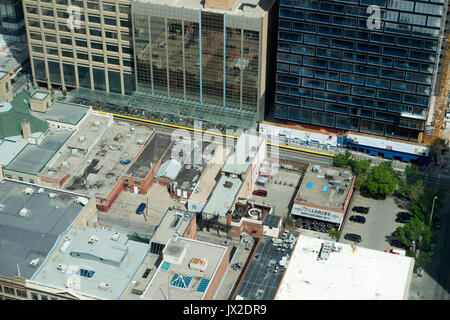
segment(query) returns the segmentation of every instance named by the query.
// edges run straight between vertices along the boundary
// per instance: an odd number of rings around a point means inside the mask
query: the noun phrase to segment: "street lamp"
[[[434,196],[432,207],[430,218],[430,226],[431,224],[432,219],[434,208],[435,200],[439,198],[436,196]]]

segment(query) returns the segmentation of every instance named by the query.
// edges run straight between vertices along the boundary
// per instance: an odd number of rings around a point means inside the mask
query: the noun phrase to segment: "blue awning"
[[[386,154],[385,153],[384,158],[389,159],[394,159],[394,156],[390,154]]]
[[[378,152],[370,151],[370,155],[374,156],[378,156]]]

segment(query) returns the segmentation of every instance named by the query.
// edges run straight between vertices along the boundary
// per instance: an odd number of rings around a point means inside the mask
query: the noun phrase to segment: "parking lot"
[[[254,201],[261,204],[274,206],[274,214],[286,217],[290,210],[291,201],[295,195],[296,189],[299,183],[302,172],[298,171],[283,169],[279,169],[277,173],[273,175],[272,179],[263,187],[257,185],[255,189],[267,190],[267,196],[263,197],[255,195],[251,195],[250,201]]]
[[[166,187],[155,183],[150,188],[146,195],[133,193],[123,190],[108,212],[104,212],[98,211],[99,224],[102,226],[131,230],[152,235],[156,225],[158,225],[168,208],[172,205],[176,208],[184,210],[184,206],[170,196]],[[140,203],[147,203],[147,194],[148,196],[148,221],[145,220],[144,215],[140,215],[136,214],[136,210]]]
[[[390,246],[391,234],[402,224],[395,222],[396,214],[400,211],[406,211],[405,209],[399,206],[399,201],[391,195],[384,200],[377,200],[364,197],[357,191],[355,191],[342,228],[339,242],[348,243],[352,244],[353,242],[344,239],[345,234],[352,233],[360,235],[362,240],[358,245],[366,248],[384,251],[388,248],[393,248]],[[370,210],[368,214],[362,214],[351,211],[354,206],[370,207]],[[349,221],[350,216],[357,215],[364,216],[367,221],[363,224]]]

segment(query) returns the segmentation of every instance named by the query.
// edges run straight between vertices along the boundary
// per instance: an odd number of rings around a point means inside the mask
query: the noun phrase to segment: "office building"
[[[23,3],[34,83],[39,86],[65,90],[76,88],[83,88],[121,94],[130,94],[135,90],[133,70],[132,36],[130,15],[130,0],[105,0],[101,1],[65,0],[43,0],[37,1],[25,0]],[[79,16],[77,10],[73,10],[69,15],[69,6],[79,7]]]
[[[7,42],[26,42],[26,35],[24,21],[24,16],[22,6],[22,0],[0,0],[0,40]]]
[[[432,103],[442,44],[439,36],[444,33],[447,7],[447,0],[418,1],[388,0],[315,1],[309,0],[280,0],[279,19],[276,94],[274,113],[276,119],[285,120],[408,140],[417,141],[420,133],[424,131],[429,108]],[[376,18],[368,7],[375,4],[380,10],[379,26],[372,18]]]
[[[250,119],[249,126],[263,116],[268,95],[268,81],[270,74],[268,64],[272,50],[271,43],[271,14],[277,15],[273,8],[274,0],[254,0],[248,1],[234,0],[210,1],[190,0],[186,1],[170,0],[141,0],[132,2],[131,9],[133,17],[136,67],[137,91],[135,98],[136,105],[147,99],[156,111],[159,105],[171,104],[169,108],[161,109],[161,113],[170,112],[170,108],[179,109],[188,114],[193,114],[197,107],[204,111],[203,118],[212,114],[230,124],[242,118]]]

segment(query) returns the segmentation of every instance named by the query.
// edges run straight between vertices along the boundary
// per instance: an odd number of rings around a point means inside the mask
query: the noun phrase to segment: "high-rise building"
[[[276,94],[274,113],[276,119],[285,120],[415,141],[424,129],[429,107],[432,103],[438,70],[445,24],[448,4],[447,0],[412,1],[394,0],[281,0],[279,12],[278,50],[277,61]]]
[[[134,46],[136,63],[137,95],[146,97],[155,103],[160,99],[175,107],[177,101],[198,106],[204,106],[203,112],[207,114],[211,110],[219,110],[222,115],[242,112],[242,117],[263,118],[266,102],[269,98],[268,80],[270,76],[270,56],[275,54],[269,29],[273,29],[272,11],[276,18],[275,0],[202,0],[137,0],[132,2],[132,10],[134,30]]]
[[[34,83],[39,86],[67,90],[75,88],[83,88],[121,94],[130,94],[135,90],[134,67],[132,45],[132,36],[130,12],[130,0],[28,0],[23,0],[24,10]]]
[[[2,39],[9,42],[26,42],[26,35],[24,21],[24,16],[22,6],[22,0],[0,0],[0,40]]]

